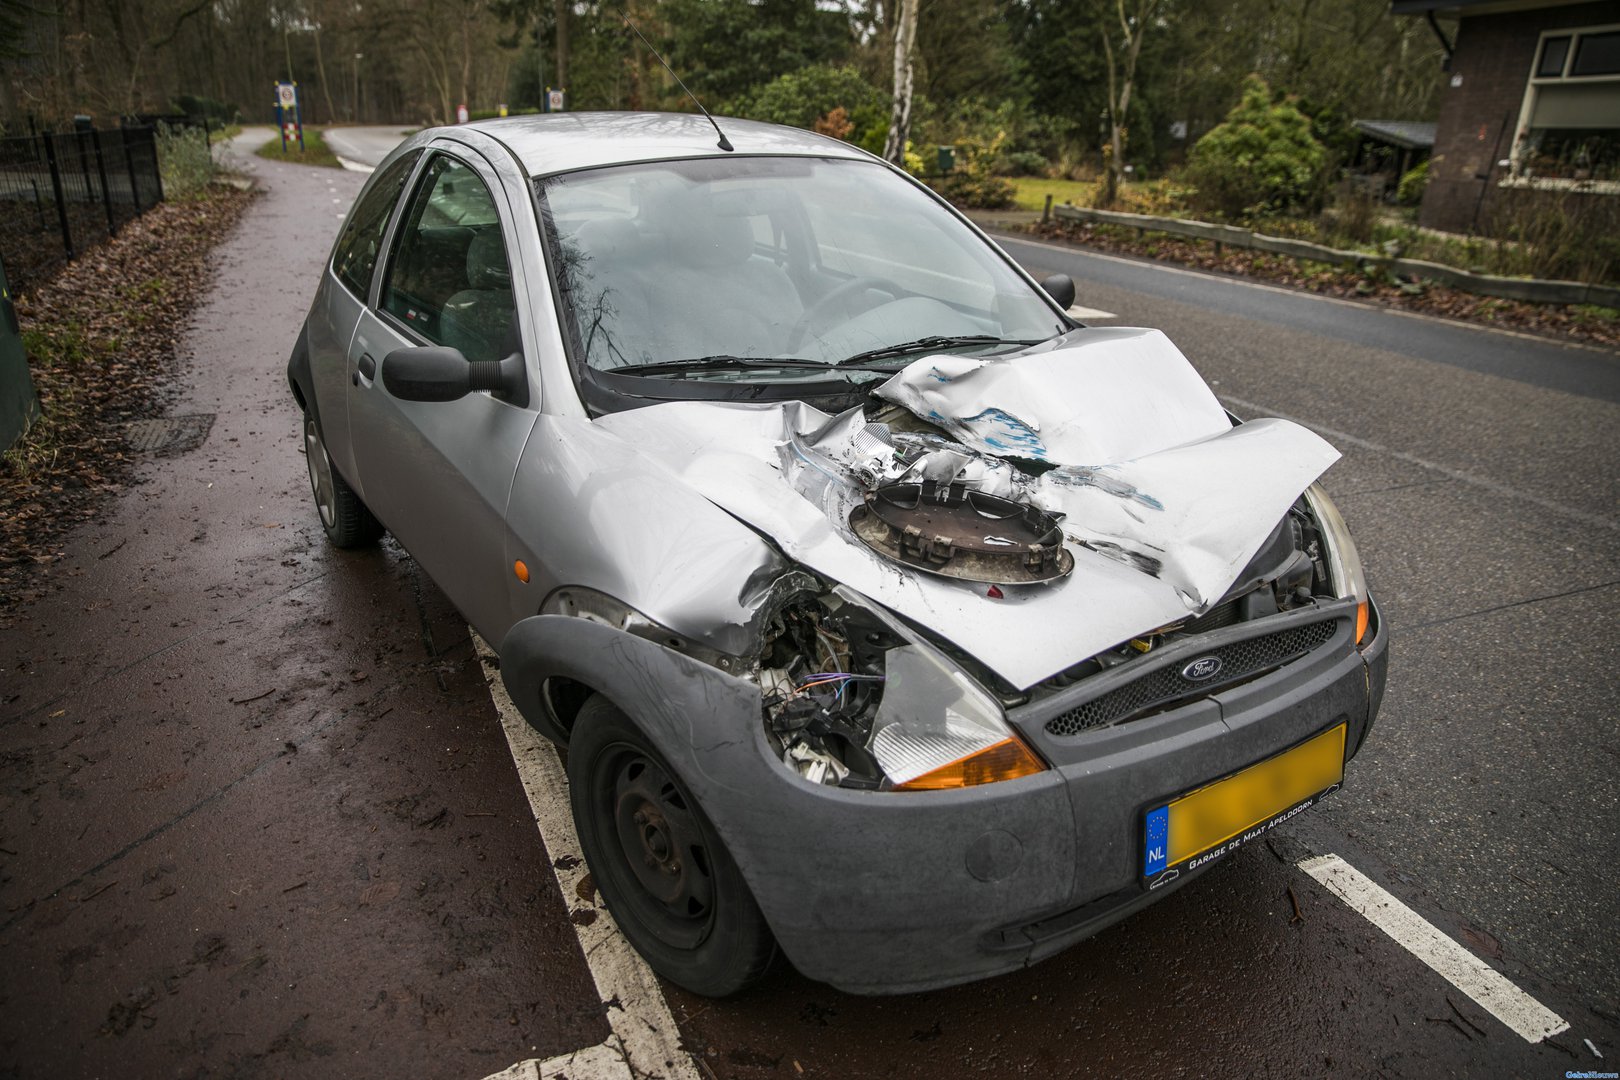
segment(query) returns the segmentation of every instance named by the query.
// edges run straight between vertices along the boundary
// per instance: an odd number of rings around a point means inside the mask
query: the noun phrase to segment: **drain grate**
[[[216,414],[196,414],[180,416],[154,418],[130,422],[125,429],[126,439],[133,450],[166,456],[192,451],[201,445],[209,435]]]

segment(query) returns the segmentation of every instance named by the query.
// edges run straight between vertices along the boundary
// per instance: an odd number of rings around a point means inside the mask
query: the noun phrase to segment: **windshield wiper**
[[[857,353],[838,362],[839,367],[854,365],[864,361],[896,357],[948,348],[972,346],[1007,345],[1027,346],[1037,344],[1046,339],[1007,339],[986,335],[966,335],[962,336],[930,336],[903,343]]]
[[[717,354],[708,356],[665,361],[624,365],[610,369],[611,373],[618,374],[652,375],[725,370],[740,370],[766,368],[805,367],[827,370],[832,366],[822,361],[791,357],[747,357],[725,354]]]

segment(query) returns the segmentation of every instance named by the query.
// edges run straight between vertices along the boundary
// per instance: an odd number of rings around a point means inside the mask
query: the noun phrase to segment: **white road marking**
[[[365,174],[369,174],[375,171],[375,167],[355,161],[334,153],[341,167],[347,170]]]
[[[1228,395],[1218,395],[1226,402],[1243,409],[1299,424],[1333,440],[1385,455],[1441,474],[1453,480],[1482,488],[1497,494],[1525,501],[1582,523],[1612,530],[1620,530],[1620,522],[1545,498],[1475,474],[1456,469],[1317,423],[1272,410],[1264,405]]]
[[[580,945],[607,1015],[613,1033],[607,1043],[544,1061],[523,1061],[485,1080],[547,1080],[565,1073],[569,1080],[625,1080],[656,1077],[665,1080],[699,1080],[699,1075],[679,1043],[679,1034],[656,977],[619,931],[606,907],[580,898],[579,885],[588,874],[571,815],[566,774],[554,747],[528,725],[508,696],[495,668],[495,653],[479,635],[468,628],[484,668],[491,695],[564,900],[572,909],[593,911],[595,918],[575,926]]]
[[[1149,268],[1168,273],[1351,307],[1363,311],[1372,311],[1486,333],[1509,336],[1549,345],[1592,352],[1612,358],[1614,351],[1600,346],[1564,341],[1540,335],[1421,313],[1362,301],[1358,301],[1193,269],[1113,255],[1087,249],[1007,236],[996,236],[994,240],[1026,245],[1074,256],[1081,256]]]
[[[1374,925],[1527,1041],[1534,1044],[1568,1029],[1569,1024],[1483,962],[1334,853],[1302,860],[1297,866],[1327,888]]]
[[[1099,309],[1091,308],[1078,305],[1073,305],[1067,309],[1067,315],[1080,320],[1093,319],[1109,319],[1118,318],[1117,314]]]

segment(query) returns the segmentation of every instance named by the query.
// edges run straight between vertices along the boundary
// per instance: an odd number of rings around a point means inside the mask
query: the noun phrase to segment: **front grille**
[[[1173,663],[1156,669],[1061,714],[1046,723],[1046,732],[1058,736],[1070,736],[1096,728],[1113,724],[1186,700],[1206,696],[1216,690],[1286,664],[1325,644],[1334,635],[1337,623],[1330,619],[1300,625],[1269,634],[1233,642],[1200,654],[1184,654],[1186,662],[1213,656],[1221,662],[1217,676],[1203,681],[1188,680],[1180,673],[1187,663]]]

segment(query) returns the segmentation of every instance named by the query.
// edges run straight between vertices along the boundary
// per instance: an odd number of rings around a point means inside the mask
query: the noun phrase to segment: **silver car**
[[[530,724],[567,749],[571,804],[592,875],[625,935],[662,976],[702,994],[732,994],[762,976],[779,948],[804,975],[859,994],[914,991],[982,978],[1050,956],[1190,882],[1209,864],[1335,790],[1371,727],[1384,688],[1387,640],[1348,532],[1316,480],[1338,455],[1319,437],[1284,420],[1232,418],[1172,343],[1156,330],[1084,327],[1068,315],[1075,287],[1062,276],[1037,284],[959,214],[913,179],[850,145],[798,130],[722,118],[727,146],[703,117],[628,113],[521,118],[419,132],[376,169],[343,226],[289,364],[320,521],[336,546],[362,546],[389,530],[500,654],[503,681]]]

